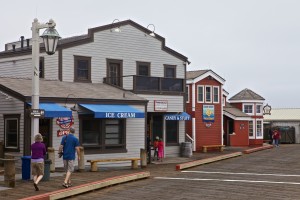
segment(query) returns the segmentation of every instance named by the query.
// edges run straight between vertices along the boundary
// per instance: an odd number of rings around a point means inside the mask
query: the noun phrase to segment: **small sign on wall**
[[[168,101],[166,100],[154,100],[154,111],[167,111],[168,109]]]
[[[206,122],[214,122],[214,105],[203,105],[203,121]]]

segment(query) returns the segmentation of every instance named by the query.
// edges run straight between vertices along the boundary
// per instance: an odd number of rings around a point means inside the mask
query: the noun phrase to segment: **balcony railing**
[[[104,83],[117,86],[118,87],[122,87],[127,90],[130,90],[136,93],[139,92],[170,92],[183,93],[184,91],[184,79],[175,78],[153,77],[133,75],[132,75],[130,76],[125,76],[121,77],[120,82],[123,84],[116,85],[114,79],[115,81],[116,77],[105,77],[104,79]]]

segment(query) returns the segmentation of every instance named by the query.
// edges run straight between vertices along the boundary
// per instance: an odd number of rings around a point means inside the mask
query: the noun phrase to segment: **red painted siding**
[[[195,116],[196,138],[196,151],[201,151],[203,145],[220,144],[222,143],[222,99],[221,92],[222,88],[220,83],[217,81],[208,77],[196,83],[195,92],[195,98],[196,103],[195,108]],[[197,103],[197,86],[199,85],[210,86],[219,86],[219,103]],[[215,117],[214,121],[210,127],[206,127],[206,123],[204,122],[203,121],[203,105],[214,105],[214,111]],[[212,90],[213,92],[213,87]]]
[[[235,134],[231,134],[230,137],[230,145],[233,146],[247,146],[249,145],[248,126],[248,121],[239,121],[235,120],[234,123],[234,130]]]

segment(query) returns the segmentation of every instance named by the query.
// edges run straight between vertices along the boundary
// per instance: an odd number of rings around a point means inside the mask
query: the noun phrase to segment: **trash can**
[[[30,180],[31,178],[31,156],[23,156],[21,157],[22,161],[22,180]]]
[[[45,159],[47,160],[44,160],[44,175],[42,179],[42,181],[49,181],[50,179],[50,166],[52,163],[53,162],[49,159]]]
[[[192,155],[192,143],[190,142],[182,142],[181,145],[181,156],[184,157],[191,157]]]

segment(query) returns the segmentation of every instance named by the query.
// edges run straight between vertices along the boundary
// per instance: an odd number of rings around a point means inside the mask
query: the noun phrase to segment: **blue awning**
[[[45,114],[44,117],[46,118],[63,117],[72,117],[72,111],[66,108],[55,103],[40,103],[39,105],[39,109],[41,109],[45,110]],[[33,104],[29,103],[27,104],[31,105]]]
[[[97,118],[144,118],[145,116],[144,112],[141,111],[128,105],[113,105],[95,104],[78,104],[81,106],[93,112],[94,112],[94,117]]]
[[[165,120],[191,120],[191,116],[189,114],[185,112],[182,112],[178,114],[167,114],[164,116]]]

